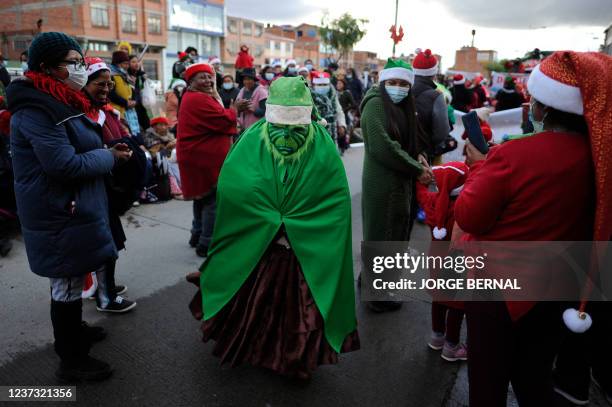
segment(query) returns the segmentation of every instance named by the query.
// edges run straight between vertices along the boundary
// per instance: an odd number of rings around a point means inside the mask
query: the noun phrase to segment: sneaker
[[[146,193],[140,198],[140,202],[144,204],[150,204],[158,202],[158,198],[151,192],[150,191],[146,191]]]
[[[140,202],[137,200],[138,201],[134,201],[132,205],[134,207],[138,207],[140,206]]]
[[[576,405],[588,405],[590,401],[589,398],[589,382],[578,383],[574,380],[565,379],[557,370],[553,370],[553,388],[555,392],[567,400]]]
[[[111,302],[106,308],[102,308],[99,306],[96,307],[98,311],[102,312],[119,313],[124,313],[129,311],[136,307],[137,303],[133,301],[128,300],[120,296],[117,296],[114,301]]]
[[[591,378],[593,382],[600,390],[600,391],[608,403],[608,404],[612,405],[612,393],[608,393],[600,383],[595,377],[592,373]]]
[[[199,245],[197,245],[195,252],[200,257],[207,257],[208,249],[208,247]]]
[[[112,294],[117,295],[121,295],[126,293],[128,289],[127,290],[127,286],[123,285],[115,285],[114,289],[111,290]]]
[[[445,338],[444,334],[437,333],[432,331],[428,344],[428,346],[432,349],[437,351],[443,349],[445,342]]]
[[[107,379],[112,374],[112,370],[109,364],[100,360],[87,356],[83,361],[76,364],[69,364],[64,362],[60,362],[60,367],[55,373],[56,377],[62,381],[74,382],[75,381],[99,381]]]
[[[95,326],[90,326],[87,322],[83,321],[81,323],[81,328],[84,332],[85,336],[90,343],[98,342],[106,338],[107,334],[104,328]]]
[[[465,344],[460,343],[454,346],[451,345],[447,342],[445,342],[443,348],[441,356],[444,360],[451,362],[459,361],[463,361],[467,360],[468,356],[467,348]]]
[[[189,246],[193,248],[197,247],[200,237],[200,235],[196,234],[192,234],[190,239],[189,242]]]

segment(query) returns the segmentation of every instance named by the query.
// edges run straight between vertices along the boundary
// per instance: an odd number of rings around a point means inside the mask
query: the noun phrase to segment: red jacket
[[[493,241],[585,241],[592,240],[595,203],[594,173],[588,136],[564,133],[544,132],[529,137],[508,142],[491,149],[486,160],[474,163],[461,193],[455,203],[454,214],[457,224],[465,233],[464,240]],[[508,310],[515,321],[532,308],[534,303],[518,302],[507,302]]]
[[[196,199],[205,195],[216,185],[221,167],[232,143],[232,136],[237,135],[236,122],[236,112],[231,109],[225,109],[219,102],[209,95],[199,92],[187,90],[182,99],[178,116],[177,147],[176,146],[177,159],[181,176],[181,185],[184,197],[188,199]]]
[[[253,64],[254,58],[247,52],[249,51],[240,51],[236,59],[235,64],[235,69],[253,68]]]

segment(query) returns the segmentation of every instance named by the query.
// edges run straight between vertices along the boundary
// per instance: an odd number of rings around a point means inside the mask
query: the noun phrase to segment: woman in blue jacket
[[[12,112],[11,127],[11,147],[15,180],[15,190],[18,212],[30,267],[35,274],[51,279],[51,316],[55,340],[55,349],[61,361],[56,376],[65,380],[102,380],[111,375],[110,365],[88,356],[92,340],[100,339],[104,334],[101,329],[83,325],[81,294],[84,276],[89,272],[95,271],[103,275],[105,263],[118,255],[109,228],[107,197],[104,182],[104,175],[110,173],[116,164],[128,160],[131,154],[126,145],[119,145],[107,150],[102,142],[99,112],[80,91],[87,81],[82,51],[77,41],[62,33],[48,32],[37,35],[29,49],[28,72],[23,80],[14,81],[7,89],[8,108]]]

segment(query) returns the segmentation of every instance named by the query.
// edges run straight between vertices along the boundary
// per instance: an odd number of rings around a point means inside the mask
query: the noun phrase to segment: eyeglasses
[[[106,81],[102,82],[92,82],[95,86],[101,89],[108,87],[109,90],[113,90],[115,86],[115,83],[112,81]]]
[[[76,60],[78,61],[70,60],[65,60],[60,62],[66,63],[66,66],[71,65],[75,68],[73,69],[86,69],[86,65],[84,61],[82,60]]]

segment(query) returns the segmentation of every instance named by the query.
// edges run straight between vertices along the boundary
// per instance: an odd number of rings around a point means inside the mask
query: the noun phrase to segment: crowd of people
[[[309,59],[301,66],[294,60],[255,67],[247,46],[242,46],[235,62],[236,77],[224,73],[219,57],[201,63],[195,47],[179,54],[165,98],[165,115],[151,117],[141,100],[146,74],[128,43],[120,43],[109,64],[99,58],[86,57],[77,41],[61,32],[39,33],[28,50],[26,75],[6,84],[6,95],[0,96],[0,188],[11,193],[0,195],[0,223],[18,214],[31,271],[51,281],[51,322],[60,363],[57,375],[61,380],[104,380],[113,372],[109,364],[88,355],[92,344],[106,337],[104,329],[87,325],[82,318],[83,298],[93,297],[100,312],[125,313],[137,306],[123,295],[128,288],[115,282],[116,259],[127,242],[120,217],[134,205],[175,198],[194,201],[190,245],[204,261],[200,269],[186,277],[199,288],[189,306],[194,317],[202,322],[203,339],[216,341],[213,353],[231,365],[248,363],[306,381],[319,365],[337,363],[339,354],[360,349],[355,309],[350,194],[341,157],[357,127],[363,138],[362,220],[364,241],[409,241],[417,218],[429,225],[437,254],[445,254],[461,241],[608,241],[612,236],[611,159],[610,57],[594,53],[558,52],[543,60],[530,76],[528,90],[518,89],[511,77],[493,99],[481,77],[468,84],[460,74],[453,77],[450,90],[438,76],[439,64],[431,50],[419,51],[412,64],[390,57],[383,70],[362,81],[354,69],[341,70],[335,63],[319,71]],[[580,336],[572,323],[565,328],[560,317],[566,304],[538,302],[433,302],[431,308],[432,334],[426,344],[448,362],[468,361],[470,407],[504,407],[510,382],[521,406],[552,406],[554,390],[575,403],[588,403],[590,376],[612,400],[612,379],[604,359],[593,352],[609,341],[610,308],[604,303],[588,303],[594,327]],[[450,135],[456,111],[476,111],[489,150],[486,154],[467,141],[462,162],[443,162],[443,155],[458,146]],[[490,112],[520,107],[528,100],[530,129],[496,146],[488,120]],[[365,304],[375,314],[398,310],[402,302],[374,301]],[[461,326],[466,319],[467,340],[461,341]],[[0,255],[6,255],[5,241],[0,240]]]

